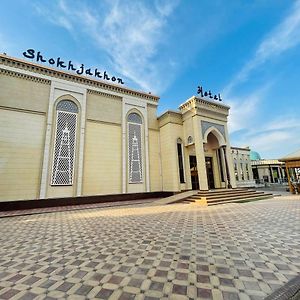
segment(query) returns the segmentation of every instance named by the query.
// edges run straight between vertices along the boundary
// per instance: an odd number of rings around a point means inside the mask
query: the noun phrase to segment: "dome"
[[[254,151],[250,151],[250,159],[253,160],[260,160],[261,158],[260,154],[258,152]]]

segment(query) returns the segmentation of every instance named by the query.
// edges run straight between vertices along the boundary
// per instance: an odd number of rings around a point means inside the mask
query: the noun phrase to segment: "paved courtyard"
[[[191,204],[177,204],[166,206],[150,206],[146,204],[124,207],[87,209],[0,218],[0,299],[149,299],[262,299],[269,294],[300,273],[300,197],[293,196],[241,204],[229,204],[206,208]]]

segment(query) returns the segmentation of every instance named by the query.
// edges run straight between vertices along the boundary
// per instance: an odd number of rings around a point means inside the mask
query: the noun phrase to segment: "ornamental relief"
[[[219,132],[223,135],[224,139],[225,140],[226,140],[225,135],[225,130],[224,125],[216,124],[211,122],[205,121],[201,121],[202,133],[202,137],[204,140],[204,135],[208,128],[209,129],[210,127],[214,127],[219,130]]]

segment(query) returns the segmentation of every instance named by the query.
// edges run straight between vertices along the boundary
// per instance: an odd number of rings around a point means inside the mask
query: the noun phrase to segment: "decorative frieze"
[[[102,92],[94,90],[92,90],[88,89],[87,92],[89,94],[99,95],[104,97],[111,98],[119,100],[123,100],[121,99],[123,98],[115,95]]]
[[[156,102],[158,103],[159,97],[153,95],[140,92],[136,91],[113,84],[109,84],[101,81],[74,74],[64,71],[53,69],[49,67],[42,66],[33,63],[27,62],[0,54],[0,64],[40,74],[74,82],[103,89],[110,91],[132,96]]]
[[[38,82],[44,84],[51,84],[51,81],[46,79],[40,78],[33,76],[20,73],[7,70],[3,69],[0,68],[0,74],[2,74],[8,76],[19,78],[32,81],[34,82]]]

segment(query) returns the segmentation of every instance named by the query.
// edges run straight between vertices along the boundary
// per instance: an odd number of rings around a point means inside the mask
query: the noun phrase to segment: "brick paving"
[[[229,204],[212,207],[202,207],[192,204],[177,204],[165,206],[154,206],[144,205],[125,207],[85,209],[0,218],[0,299],[140,299],[150,300],[161,299],[222,299],[226,300],[245,299],[262,299],[300,273],[300,196],[291,196],[268,200],[237,204]]]

